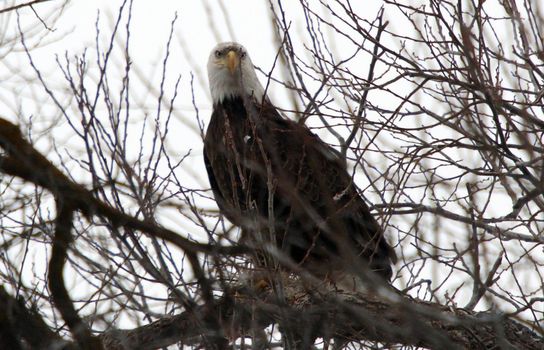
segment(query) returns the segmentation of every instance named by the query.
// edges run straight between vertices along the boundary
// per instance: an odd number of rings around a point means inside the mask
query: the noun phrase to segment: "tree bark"
[[[248,336],[253,327],[264,328],[273,323],[282,325],[298,335],[299,343],[297,348],[309,348],[317,337],[332,339],[338,344],[354,341],[373,341],[388,345],[397,344],[417,346],[432,349],[544,349],[544,339],[527,327],[507,316],[488,312],[476,312],[460,308],[453,309],[436,303],[431,303],[400,296],[394,301],[386,301],[376,296],[334,291],[326,295],[317,296],[301,291],[296,278],[284,290],[288,302],[280,301],[271,289],[257,297],[247,289],[241,288],[235,291],[236,297],[222,297],[213,306],[205,305],[197,307],[191,314],[187,312],[171,317],[166,317],[138,329],[107,332],[102,336],[107,349],[117,350],[132,349],[151,349],[179,342],[186,344],[198,344],[202,335],[212,333],[218,330],[206,328],[206,320],[220,315],[225,334],[231,340],[243,336]]]

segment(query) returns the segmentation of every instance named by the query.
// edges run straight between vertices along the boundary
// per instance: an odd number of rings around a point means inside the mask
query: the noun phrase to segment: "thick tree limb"
[[[307,344],[298,344],[298,348],[308,348],[316,337],[335,339],[337,344],[352,341],[374,341],[386,344],[398,344],[418,346],[433,349],[543,349],[544,339],[523,325],[503,315],[476,312],[460,308],[451,310],[439,304],[419,301],[402,297],[395,301],[386,301],[375,296],[333,291],[329,294],[316,297],[304,292],[292,284],[286,288],[287,303],[278,301],[276,295],[270,290],[258,297],[242,289],[236,291],[236,297],[222,297],[213,307],[201,306],[194,310],[198,317],[185,313],[171,317],[166,317],[148,325],[132,330],[116,330],[102,335],[105,344],[112,350],[137,349],[151,349],[179,342],[186,344],[197,344],[202,334],[217,332],[214,328],[206,328],[202,321],[221,314],[223,327],[231,339],[250,335],[252,327],[265,327],[275,322],[298,332],[302,341],[307,340]]]
[[[203,338],[218,333],[214,319],[219,316],[222,323],[223,331],[231,340],[251,334],[252,327],[263,328],[273,323],[279,323],[299,331],[302,339],[312,340],[317,336],[336,339],[336,343],[367,340],[388,344],[400,344],[418,346],[433,349],[543,349],[544,339],[523,325],[505,316],[487,313],[480,313],[459,308],[451,310],[442,305],[403,298],[393,302],[386,302],[374,296],[334,291],[330,294],[317,296],[301,292],[295,279],[285,289],[287,301],[280,302],[271,289],[258,296],[247,289],[240,288],[217,300],[214,305],[200,305],[190,312],[184,312],[175,316],[166,316],[150,324],[130,330],[110,330],[99,336],[107,350],[143,349],[156,349],[180,342],[189,345],[202,344]],[[26,341],[35,349],[46,342],[53,344],[65,343],[66,349],[76,348],[49,330],[37,314],[29,311],[19,302],[0,289],[0,297],[2,329]]]
[[[70,343],[51,330],[41,317],[35,310],[27,308],[23,300],[15,298],[8,294],[2,286],[0,286],[0,348],[3,349],[49,349],[51,348],[69,350],[76,349],[75,345]]]
[[[71,300],[68,292],[64,283],[64,277],[63,273],[65,262],[67,258],[67,250],[73,239],[71,233],[73,222],[74,206],[62,198],[57,198],[57,217],[55,221],[55,232],[51,256],[49,263],[48,280],[49,287],[54,304],[61,314],[71,332],[74,336],[78,344],[79,348],[86,350],[99,350],[103,349],[101,341],[92,335],[91,331],[78,315]]]

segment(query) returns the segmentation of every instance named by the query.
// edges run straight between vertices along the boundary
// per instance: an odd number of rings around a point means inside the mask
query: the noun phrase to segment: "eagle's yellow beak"
[[[226,58],[226,64],[228,69],[231,74],[234,74],[240,63],[240,60],[237,53],[232,50],[227,53]]]

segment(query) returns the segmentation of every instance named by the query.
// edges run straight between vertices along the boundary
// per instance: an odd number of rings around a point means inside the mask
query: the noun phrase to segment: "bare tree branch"
[[[98,215],[106,217],[114,227],[122,226],[148,233],[158,238],[171,242],[181,249],[196,252],[234,254],[241,254],[247,250],[242,247],[222,247],[197,243],[189,240],[172,231],[148,222],[142,221],[126,214],[120,212],[93,197],[90,192],[79,185],[74,183],[23,139],[17,126],[4,119],[0,118],[0,146],[9,153],[9,157],[0,157],[0,167],[4,172],[13,176],[17,176],[43,187],[72,204],[74,208],[81,211],[87,216]]]
[[[0,9],[0,14],[3,13],[12,11],[20,9],[26,7],[32,7],[32,6],[37,4],[47,2],[52,0],[34,0],[28,2],[12,6],[2,9]]]

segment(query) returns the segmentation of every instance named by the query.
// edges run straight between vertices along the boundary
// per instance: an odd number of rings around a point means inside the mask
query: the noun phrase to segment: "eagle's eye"
[[[216,50],[215,52],[215,56],[216,58],[220,58],[222,56],[222,52],[220,50]]]
[[[245,51],[241,51],[240,55],[240,59],[244,59],[246,57],[247,53]]]

